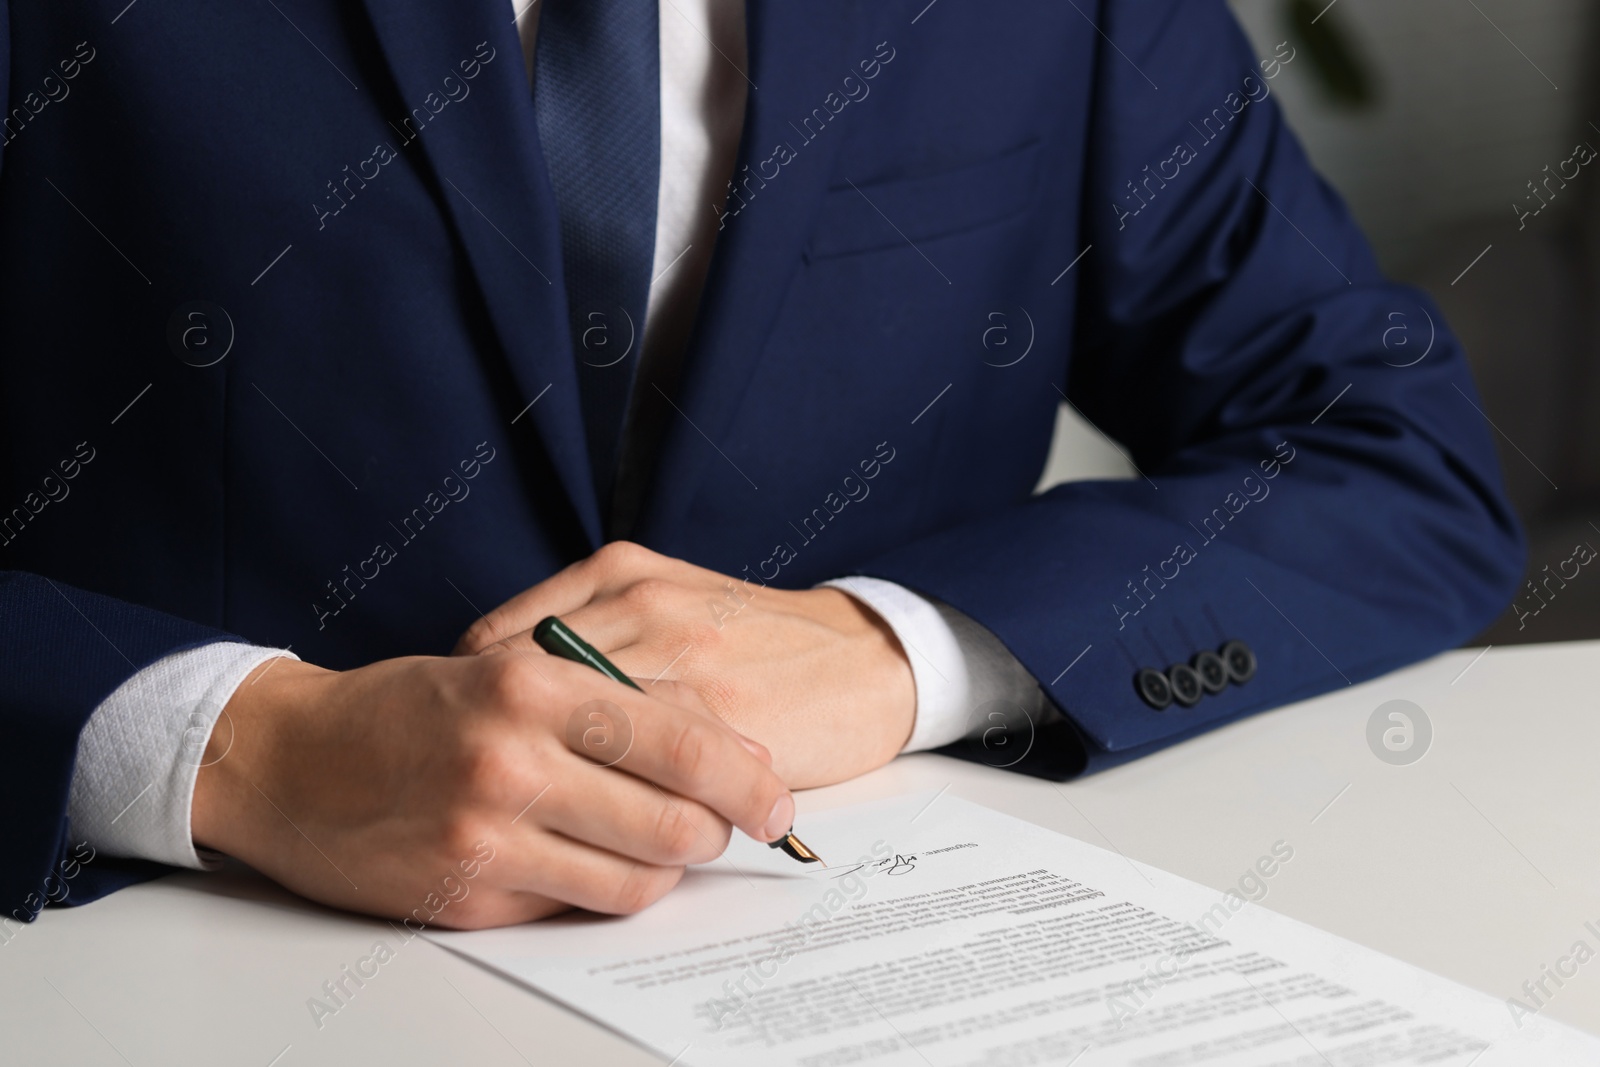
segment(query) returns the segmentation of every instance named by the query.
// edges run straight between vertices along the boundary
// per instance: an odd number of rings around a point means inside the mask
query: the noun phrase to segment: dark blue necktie
[[[542,0],[534,67],[534,102],[547,168],[559,208],[564,275],[588,448],[602,511],[608,511],[627,405],[639,359],[653,260],[660,164],[658,0]]]

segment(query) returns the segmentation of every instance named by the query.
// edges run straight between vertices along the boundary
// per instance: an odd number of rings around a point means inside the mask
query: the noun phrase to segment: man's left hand
[[[916,710],[915,686],[909,660],[889,626],[872,610],[838,589],[781,590],[739,580],[624,542],[615,542],[501,605],[475,623],[457,644],[456,654],[539,650],[530,629],[546,616],[558,616],[647,691],[659,680],[677,681],[695,689],[710,709],[739,732],[765,745],[772,752],[774,769],[792,789],[843,781],[889,762],[909,738]]]

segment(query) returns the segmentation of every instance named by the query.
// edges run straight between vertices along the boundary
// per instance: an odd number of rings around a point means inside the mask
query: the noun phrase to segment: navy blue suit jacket
[[[1462,352],[1425,295],[1386,282],[1338,197],[1314,174],[1271,96],[1294,49],[1256,56],[1219,0],[755,1],[749,5],[749,102],[736,175],[681,381],[645,403],[672,405],[636,540],[704,566],[793,588],[847,573],[881,576],[951,604],[993,631],[1043,685],[1067,723],[1037,735],[1019,769],[1060,777],[1115,764],[1253,712],[1375,675],[1465,640],[1497,613],[1518,577],[1523,552]],[[283,646],[334,669],[401,654],[444,653],[478,613],[595,549],[604,539],[580,422],[552,197],[508,0],[280,0],[276,3],[85,1],[4,5],[5,133],[0,178],[0,912],[28,917],[73,855],[64,811],[79,730],[99,700],[163,654],[225,636]],[[1063,396],[1130,452],[1144,478],[1070,483],[1033,497]],[[1192,707],[1150,708],[1132,680],[1232,637],[1256,650],[1258,675]],[[69,904],[151,872],[102,857],[73,873]]]

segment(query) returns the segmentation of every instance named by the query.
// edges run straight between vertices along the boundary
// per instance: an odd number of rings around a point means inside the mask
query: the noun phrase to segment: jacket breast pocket
[[[848,183],[829,189],[806,252],[809,259],[816,260],[926,242],[999,223],[1030,208],[1036,191],[1039,144],[1035,140],[991,158],[952,169],[855,186]]]

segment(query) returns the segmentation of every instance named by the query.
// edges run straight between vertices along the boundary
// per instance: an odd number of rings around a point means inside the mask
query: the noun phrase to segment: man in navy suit
[[[1499,610],[1519,576],[1522,549],[1463,357],[1425,295],[1385,282],[1342,203],[1312,171],[1271,98],[1296,49],[1254,53],[1219,0],[678,2],[586,0],[233,4],[7,4],[0,21],[7,75],[0,171],[0,438],[0,802],[0,897],[7,926],[171,869],[235,855],[305,896],[371,913],[462,927],[521,921],[574,905],[619,913],[645,906],[739,829],[771,841],[790,825],[793,789],[861,774],[907,750],[937,748],[1055,779],[1111,766],[1251,713],[1373,676],[1465,640]],[[1063,399],[1127,449],[1141,476],[1034,491]],[[643,694],[536,650],[528,629],[557,614],[635,677]],[[1414,335],[1402,361],[1385,342],[1399,321]]]

